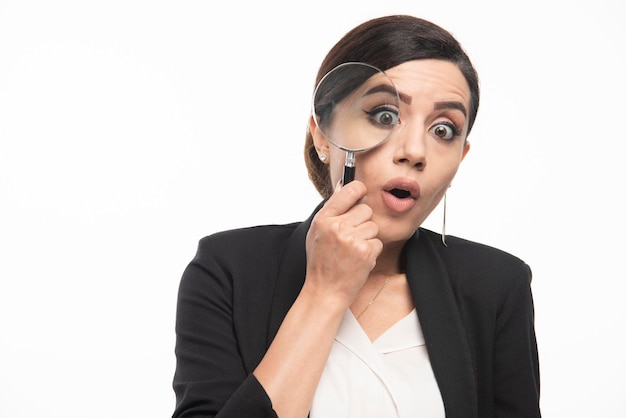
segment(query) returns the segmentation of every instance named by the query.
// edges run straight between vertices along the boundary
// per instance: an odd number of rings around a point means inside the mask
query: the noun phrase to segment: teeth
[[[392,189],[390,192],[390,193],[399,198],[406,198],[410,196],[410,192],[407,191],[402,189]]]

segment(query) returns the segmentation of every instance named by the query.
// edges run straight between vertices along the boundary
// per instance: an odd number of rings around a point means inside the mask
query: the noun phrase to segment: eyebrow
[[[439,102],[435,103],[434,109],[436,110],[455,109],[461,111],[466,118],[467,116],[467,110],[464,104],[460,102],[456,101],[445,101],[443,102]]]
[[[377,93],[382,92],[388,93],[395,96],[397,94],[401,101],[405,103],[410,105],[412,101],[412,97],[396,90],[393,86],[385,84],[381,84],[372,88],[365,93],[365,95],[373,94]],[[435,103],[434,108],[436,110],[441,110],[452,109],[459,110],[467,118],[467,110],[465,106],[462,102],[454,101],[444,101]]]
[[[405,94],[397,91],[393,86],[386,84],[380,84],[368,90],[365,95],[375,94],[376,93],[383,92],[388,93],[394,96],[398,96],[400,100],[410,105],[412,101],[412,97]]]

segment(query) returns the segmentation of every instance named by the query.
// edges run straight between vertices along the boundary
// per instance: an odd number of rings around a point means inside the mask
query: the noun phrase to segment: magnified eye
[[[396,125],[399,121],[399,117],[398,112],[394,109],[386,107],[382,108],[377,108],[371,111],[366,112],[369,116],[371,121],[375,124],[384,127],[392,127]]]
[[[441,123],[436,125],[431,128],[431,132],[436,136],[442,139],[447,140],[452,140],[455,136],[459,135],[458,130],[453,125],[446,123]]]

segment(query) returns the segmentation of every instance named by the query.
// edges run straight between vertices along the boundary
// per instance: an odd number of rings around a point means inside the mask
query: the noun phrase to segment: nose
[[[423,170],[426,165],[426,145],[424,129],[417,129],[418,127],[405,124],[396,126],[396,131],[391,135],[396,137],[393,139],[396,146],[394,157],[394,163],[403,165],[407,164],[413,166],[419,170]]]

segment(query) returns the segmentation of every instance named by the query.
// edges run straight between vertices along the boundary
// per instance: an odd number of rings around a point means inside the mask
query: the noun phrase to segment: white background
[[[303,220],[319,199],[304,170],[302,146],[315,74],[324,54],[347,30],[369,18],[398,13],[415,14],[444,26],[460,39],[479,71],[482,89],[481,109],[470,139],[473,145],[448,195],[448,233],[493,245],[518,255],[532,266],[542,377],[542,404],[545,417],[626,417],[624,335],[626,316],[624,296],[624,189],[626,36],[624,4],[618,0],[494,2],[476,1],[231,1],[25,1],[0,1],[0,417],[169,417],[173,409],[174,329],[176,294],[180,276],[203,236],[226,228]],[[424,225],[439,231],[442,217],[439,208]]]

